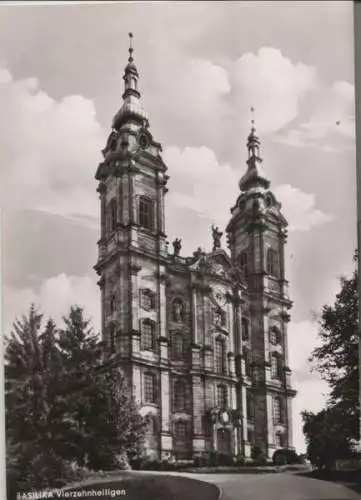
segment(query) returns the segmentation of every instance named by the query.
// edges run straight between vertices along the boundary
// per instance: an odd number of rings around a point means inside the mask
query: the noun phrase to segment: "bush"
[[[274,452],[274,453],[272,457],[272,461],[275,465],[279,465],[279,466],[283,465],[298,464],[302,463],[300,458],[294,450],[290,449],[279,449]]]
[[[267,462],[267,456],[264,451],[263,449],[258,446],[254,446],[251,451],[251,458],[253,459],[254,463],[254,465],[265,465]]]

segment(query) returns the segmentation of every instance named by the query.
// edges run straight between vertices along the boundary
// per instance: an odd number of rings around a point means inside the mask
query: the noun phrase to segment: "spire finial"
[[[129,63],[132,63],[133,61],[133,56],[132,58],[133,50],[134,50],[133,47],[132,43],[133,37],[133,33],[131,32],[128,33],[129,39],[129,50],[128,48],[129,53],[129,57],[128,59]]]
[[[252,127],[251,128],[252,131],[255,131],[255,109],[252,105],[250,109],[250,110],[252,114],[250,115],[252,116],[251,123]]]

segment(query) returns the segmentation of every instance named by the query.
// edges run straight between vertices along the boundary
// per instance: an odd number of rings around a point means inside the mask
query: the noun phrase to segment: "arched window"
[[[267,252],[267,273],[275,277],[279,277],[279,261],[278,254],[274,249],[270,248],[269,248]]]
[[[254,398],[252,394],[251,394],[249,390],[247,390],[247,397],[246,401],[247,405],[247,420],[249,421],[253,421],[255,417],[255,411]]]
[[[147,403],[155,403],[155,378],[154,374],[150,373],[145,373],[144,376],[144,402]]]
[[[283,423],[283,412],[282,399],[278,396],[273,398],[273,418],[274,424],[279,424]]]
[[[139,225],[146,229],[153,230],[154,228],[154,204],[152,200],[147,197],[141,196],[139,200]]]
[[[116,311],[116,293],[114,292],[112,292],[110,296],[109,306],[109,310],[111,315]]]
[[[245,341],[249,340],[249,322],[246,318],[242,318],[241,322],[242,334],[242,340]]]
[[[239,263],[244,274],[247,275],[248,273],[248,257],[246,252],[244,251],[240,253],[239,259]]]
[[[172,342],[172,354],[174,359],[179,359],[177,360],[183,359],[184,353],[184,347],[183,338],[181,333],[176,333],[173,335]]]
[[[184,381],[180,380],[176,380],[174,383],[174,411],[184,411],[185,409],[186,395],[186,390]]]
[[[274,345],[280,344],[281,340],[281,333],[277,327],[271,327],[270,330],[270,343]]]
[[[219,384],[217,387],[217,406],[221,409],[226,409],[228,405],[228,391],[227,386],[223,384]]]
[[[178,298],[177,298],[173,301],[172,306],[172,317],[173,321],[178,322],[182,322],[184,318],[184,309],[182,300]]]
[[[147,417],[148,423],[147,427],[146,432],[148,436],[154,436],[156,435],[158,431],[157,418],[155,415],[148,415]]]
[[[249,377],[252,375],[251,364],[251,357],[250,350],[247,348],[243,348],[243,354],[245,365],[245,375]]]
[[[141,326],[141,341],[142,349],[145,350],[150,351],[154,351],[155,347],[155,343],[154,334],[155,327],[154,322],[148,319],[146,319],[142,321]]]
[[[116,229],[117,223],[117,202],[115,198],[113,198],[110,202],[109,206],[110,214],[110,230],[113,231]]]
[[[216,372],[220,373],[224,373],[226,370],[225,346],[225,342],[221,339],[217,339],[215,343],[215,364]]]
[[[111,352],[115,352],[116,349],[115,344],[115,327],[112,323],[109,327],[109,344],[110,350]]]
[[[147,311],[154,309],[154,294],[151,290],[147,289],[143,289],[145,290],[141,290],[140,297],[140,304],[143,309]]]
[[[281,356],[277,353],[272,353],[271,358],[271,374],[272,378],[277,379],[281,379],[282,377],[282,361]]]
[[[188,435],[187,428],[187,422],[182,421],[178,421],[174,424],[174,428],[175,434],[176,439],[182,439],[180,440],[187,438],[187,433]]]

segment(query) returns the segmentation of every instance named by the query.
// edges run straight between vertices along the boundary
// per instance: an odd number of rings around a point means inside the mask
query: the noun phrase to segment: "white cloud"
[[[270,47],[262,47],[257,54],[247,53],[241,56],[230,69],[232,86],[235,93],[235,108],[240,120],[245,121],[250,115],[249,111],[251,106],[255,107],[256,127],[263,134],[274,132],[286,126],[298,116],[302,99],[317,85],[317,73],[315,68],[301,63],[294,63],[283,55],[281,51]]]
[[[326,152],[334,152],[354,147],[355,127],[354,109],[355,105],[354,86],[348,82],[342,81],[336,81],[329,88],[324,85],[320,86],[317,93],[313,97],[313,104],[308,111],[306,120],[299,123],[296,127],[281,134],[275,138],[278,141],[296,147],[308,147],[317,146],[322,148]]]
[[[97,120],[93,102],[79,95],[66,96],[60,102],[53,99],[41,89],[36,78],[14,81],[7,69],[3,68],[0,72],[0,106],[2,110],[2,116],[0,132],[0,145],[3,165],[0,176],[0,193],[2,206],[11,206],[40,209],[67,216],[89,216],[96,217],[98,213],[98,201],[94,193],[94,182],[93,175],[104,141],[104,134]]]
[[[197,215],[223,227],[227,224],[230,217],[230,209],[234,204],[239,193],[238,182],[242,171],[238,172],[226,164],[220,164],[214,152],[210,149],[205,147],[180,149],[174,146],[165,149],[164,158],[169,168],[170,180],[169,185],[170,189],[167,200],[169,209],[178,210],[185,208],[191,209]],[[316,207],[315,195],[311,193],[306,193],[290,185],[281,185],[273,189],[282,204],[284,213],[290,223],[290,230],[297,231],[306,231],[313,227],[323,224],[332,220],[331,216],[324,213]]]
[[[45,279],[37,292],[31,288],[19,289],[5,287],[3,297],[3,324],[5,333],[8,334],[15,319],[20,317],[24,314],[26,315],[32,303],[34,303],[46,317],[51,317],[60,325],[62,317],[68,313],[70,306],[77,305],[84,308],[86,317],[92,318],[92,325],[96,331],[100,331],[100,298],[97,286],[94,280],[86,276],[82,277],[70,276],[63,274]]]
[[[333,220],[333,216],[325,213],[315,207],[316,203],[316,196],[312,193],[306,193],[297,188],[293,187],[288,184],[278,186],[274,189],[274,193],[279,199],[282,204],[282,208],[285,216],[288,220],[290,225],[289,228],[290,231],[307,231],[313,227],[318,226]]]

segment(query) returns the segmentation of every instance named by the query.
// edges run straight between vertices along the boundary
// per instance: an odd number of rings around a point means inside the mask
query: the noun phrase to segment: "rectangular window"
[[[140,226],[150,230],[154,230],[154,206],[153,201],[148,198],[140,197],[139,204],[139,222]]]
[[[183,339],[181,335],[182,334],[175,334],[173,337],[172,346],[173,358],[176,359],[183,359]]]
[[[175,425],[175,432],[176,438],[181,439],[183,439],[187,437],[187,423],[185,422],[177,422]]]
[[[217,340],[215,343],[215,367],[217,372],[220,373],[224,373],[226,368],[225,351],[224,342],[221,340]]]
[[[145,374],[144,377],[144,399],[145,403],[155,403],[155,390],[154,375],[152,374]]]
[[[221,385],[217,386],[217,403],[219,408],[223,409],[227,408],[228,402],[228,394],[227,387],[224,385]]]
[[[283,419],[282,404],[281,400],[279,397],[275,397],[274,399],[273,397],[273,419],[275,424],[277,424],[282,423]]]
[[[174,386],[174,410],[177,411],[183,411],[185,408],[185,386],[183,382],[178,380],[179,381],[175,381]]]
[[[150,351],[154,350],[154,327],[153,323],[147,321],[143,321],[141,335],[142,333],[142,347],[144,350],[148,350]]]

